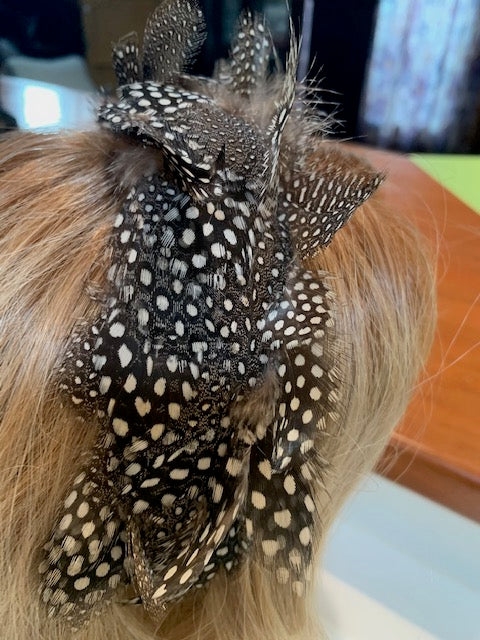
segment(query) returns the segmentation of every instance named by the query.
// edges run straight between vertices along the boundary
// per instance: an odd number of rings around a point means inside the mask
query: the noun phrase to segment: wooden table
[[[355,151],[367,157],[373,165],[387,172],[388,178],[376,196],[403,215],[409,216],[438,247],[438,328],[425,379],[421,382],[420,392],[412,402],[402,423],[395,432],[378,469],[390,478],[475,520],[480,520],[480,215],[419,168],[406,156],[357,146]],[[477,182],[480,192],[480,162],[479,158]]]

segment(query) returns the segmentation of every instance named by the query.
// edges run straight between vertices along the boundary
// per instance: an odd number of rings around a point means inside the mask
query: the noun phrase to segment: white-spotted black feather
[[[302,595],[310,563],[316,518],[310,469],[316,439],[338,410],[334,339],[333,296],[322,274],[305,270],[301,260],[326,245],[359,204],[378,186],[378,176],[364,169],[346,171],[339,151],[324,151],[314,136],[309,149],[299,147],[287,122],[295,99],[296,45],[293,39],[285,76],[277,86],[267,124],[252,117],[252,105],[264,85],[271,45],[262,20],[247,13],[241,20],[230,61],[224,64],[213,82],[186,77],[183,68],[198,44],[202,21],[195,2],[165,0],[147,24],[142,62],[134,38],[125,39],[114,49],[114,66],[121,85],[117,99],[103,103],[98,112],[100,125],[140,146],[157,149],[163,160],[134,185],[112,225],[111,260],[102,310],[94,323],[77,323],[58,371],[58,386],[80,415],[101,422],[100,434],[86,464],[68,489],[42,563],[42,597],[51,615],[65,615],[75,627],[90,615],[92,608],[114,597],[117,585],[130,582],[151,614],[214,577],[220,566],[232,570],[254,547],[281,584],[290,584],[294,594]],[[311,157],[315,152],[327,155],[320,175]],[[265,410],[250,410],[256,397]],[[226,109],[230,92],[234,109]]]

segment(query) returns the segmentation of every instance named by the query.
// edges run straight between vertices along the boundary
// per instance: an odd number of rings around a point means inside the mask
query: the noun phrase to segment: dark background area
[[[370,68],[377,62],[372,56],[378,24],[377,17],[382,0],[291,0],[290,5],[293,24],[298,31],[304,30],[303,61],[311,77],[316,77],[324,90],[322,111],[335,114],[336,124],[332,134],[343,139],[353,139],[395,148],[409,147],[405,150],[418,150],[480,152],[480,100],[478,92],[471,90],[466,104],[458,105],[458,115],[443,140],[440,133],[435,140],[427,132],[410,136],[406,144],[392,122],[392,131],[382,137],[364,114],[364,109]],[[74,54],[86,59],[88,71],[95,85],[111,91],[114,86],[110,60],[111,43],[130,30],[142,31],[145,20],[157,3],[152,0],[0,0],[0,62],[8,74],[8,61],[15,55],[47,60]],[[207,38],[193,71],[206,75],[211,73],[216,59],[227,56],[230,38],[240,11],[246,7],[265,13],[280,58],[284,57],[288,44],[288,12],[285,0],[199,0],[207,21]],[[474,51],[470,61],[469,75],[465,82],[480,86],[480,51]],[[403,6],[420,10],[432,0],[403,0]],[[426,68],[425,77],[431,72]],[[375,95],[371,102],[375,107]]]

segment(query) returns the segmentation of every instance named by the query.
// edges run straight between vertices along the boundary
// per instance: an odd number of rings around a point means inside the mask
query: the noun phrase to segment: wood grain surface
[[[425,377],[402,423],[396,431],[379,467],[385,475],[473,519],[480,520],[480,216],[410,161],[407,156],[356,146],[355,152],[364,156],[376,167],[386,172],[388,177],[376,196],[401,214],[410,217],[437,249],[438,287],[438,327]]]

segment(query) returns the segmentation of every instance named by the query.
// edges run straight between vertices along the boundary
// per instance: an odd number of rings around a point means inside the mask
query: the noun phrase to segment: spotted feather
[[[145,80],[155,80],[163,82],[169,82],[182,72],[188,64],[196,55],[204,39],[204,22],[203,15],[195,0],[163,0],[147,21],[144,38],[143,65],[143,76]]]
[[[261,85],[271,44],[260,19],[245,14],[228,64],[233,80],[216,83],[187,76],[183,69],[199,42],[202,19],[195,3],[165,0],[147,23],[142,63],[131,37],[115,46],[114,63],[121,88],[116,99],[104,102],[97,111],[100,126],[140,147],[154,148],[159,164],[135,183],[113,221],[107,254],[110,263],[96,319],[76,323],[56,372],[59,396],[80,417],[98,426],[97,440],[67,489],[41,563],[41,596],[51,616],[64,615],[75,628],[116,595],[117,585],[132,584],[137,598],[154,617],[193,588],[206,586],[220,568],[232,570],[250,553],[258,553],[277,580],[301,597],[310,571],[316,521],[312,464],[321,473],[316,447],[339,408],[333,297],[326,274],[306,270],[300,260],[326,242],[376,186],[377,178],[362,166],[348,168],[338,156],[317,146],[317,162],[303,149],[289,163],[287,149],[295,149],[287,124],[296,96],[297,46],[293,38],[284,79],[274,87],[269,122],[252,117],[252,96]],[[248,103],[243,114],[238,96]],[[226,91],[236,94],[229,103]]]
[[[262,17],[247,10],[241,15],[232,45],[229,59],[219,61],[216,67],[215,76],[218,81],[228,86],[231,91],[245,98],[249,98],[255,91],[263,87],[267,73],[269,61],[272,53],[272,46],[271,41],[266,32],[266,26]]]
[[[182,178],[182,186],[198,201],[213,201],[221,195],[225,197],[257,200],[265,188],[269,154],[258,128],[218,108],[210,98],[177,87],[150,82],[125,86],[122,90],[122,98],[116,103],[108,102],[99,109],[99,121],[122,135],[136,136],[145,144],[156,145],[161,148],[173,173]]]
[[[132,33],[125,36],[113,47],[112,54],[113,66],[117,81],[119,86],[136,82],[142,79],[139,57],[139,50],[137,34]]]
[[[280,469],[273,469],[270,457],[265,457],[265,451],[271,451],[272,443],[265,443],[263,450],[258,449],[252,460],[250,479],[251,488],[246,507],[246,537],[253,544],[278,583],[285,585],[289,584],[294,595],[299,596],[304,595],[306,584],[310,576],[314,530],[316,515],[312,489],[313,478],[310,472],[312,453],[303,453],[299,450],[291,453],[288,468]]]
[[[342,150],[335,144],[315,141],[313,151],[304,159],[302,165],[283,167],[280,194],[281,199],[279,217],[287,222],[290,229],[295,247],[300,257],[308,258],[330,243],[335,233],[346,224],[355,210],[373,194],[383,180],[383,176],[353,155]]]

